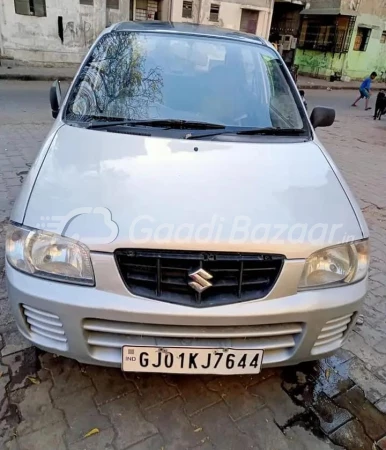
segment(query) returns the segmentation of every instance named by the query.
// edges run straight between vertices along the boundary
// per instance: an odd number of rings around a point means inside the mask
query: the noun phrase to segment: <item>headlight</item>
[[[334,287],[356,282],[365,278],[367,274],[369,265],[369,244],[367,239],[350,243],[338,245],[321,250],[311,255],[306,261],[302,276],[299,285],[299,289],[309,289]]]
[[[6,254],[7,260],[11,266],[21,271],[35,276],[52,280],[85,285],[94,286],[94,276],[89,251],[86,246],[78,242],[68,238],[48,232],[30,229],[11,225],[7,233],[6,242]]]

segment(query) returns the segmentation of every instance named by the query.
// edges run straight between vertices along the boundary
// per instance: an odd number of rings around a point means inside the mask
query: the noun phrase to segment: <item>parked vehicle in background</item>
[[[286,365],[326,357],[340,347],[355,323],[366,293],[369,256],[367,227],[360,209],[335,165],[315,135],[314,128],[333,124],[335,111],[317,106],[309,119],[294,80],[276,50],[261,38],[232,31],[189,24],[133,22],[117,24],[105,30],[88,53],[63,102],[57,81],[50,91],[52,113],[56,120],[15,202],[6,242],[6,266],[9,297],[20,333],[38,347],[85,363],[120,367],[125,371],[218,374],[257,373],[264,367]]]

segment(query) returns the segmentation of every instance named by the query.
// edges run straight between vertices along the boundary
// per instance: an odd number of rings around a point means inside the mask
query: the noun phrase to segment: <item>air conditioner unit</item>
[[[291,50],[292,35],[282,35],[281,40],[281,42],[283,46],[283,50],[286,51]]]
[[[291,49],[296,49],[297,45],[297,43],[298,39],[293,37],[292,36],[291,45]]]

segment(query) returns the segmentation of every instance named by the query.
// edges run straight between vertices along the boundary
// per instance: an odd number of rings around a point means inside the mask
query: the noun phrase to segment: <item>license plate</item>
[[[260,372],[263,358],[263,350],[231,349],[171,347],[166,348],[143,346],[124,346],[122,350],[122,370],[130,372],[150,372],[173,373],[196,374],[217,374],[221,375],[232,374],[256,374]]]

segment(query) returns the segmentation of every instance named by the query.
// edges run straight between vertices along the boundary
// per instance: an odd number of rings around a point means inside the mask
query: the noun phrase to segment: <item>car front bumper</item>
[[[297,286],[304,264],[303,260],[286,261],[279,279],[268,297],[260,300],[207,308],[194,308],[137,297],[130,294],[125,287],[111,255],[92,254],[97,286],[92,288],[48,281],[23,274],[6,264],[9,297],[18,328],[23,336],[42,349],[90,364],[119,367],[121,363],[122,346],[127,345],[145,345],[165,347],[198,347],[260,349],[264,350],[263,367],[290,365],[327,356],[340,348],[354,324],[367,290],[367,280],[344,287],[297,292]]]

